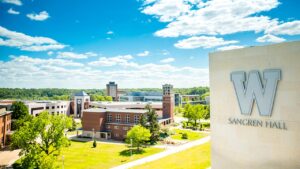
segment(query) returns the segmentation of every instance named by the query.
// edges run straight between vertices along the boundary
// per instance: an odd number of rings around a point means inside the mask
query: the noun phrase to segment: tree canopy
[[[149,130],[144,127],[143,127],[140,125],[136,125],[127,132],[126,143],[131,144],[131,139],[132,141],[132,145],[133,147],[137,147],[137,150],[140,150],[140,146],[150,140],[151,134]]]
[[[24,125],[14,132],[12,136],[12,141],[11,148],[20,148],[21,150],[20,155],[24,155],[21,159],[21,167],[24,168],[48,169],[56,167],[54,165],[56,158],[60,153],[60,149],[70,144],[64,132],[72,125],[72,119],[64,115],[51,115],[46,111],[40,113],[38,117],[33,117],[30,121],[26,121]]]
[[[29,112],[27,106],[22,102],[18,101],[13,103],[11,108],[12,112],[12,119],[16,119],[16,120],[24,117],[29,114]]]

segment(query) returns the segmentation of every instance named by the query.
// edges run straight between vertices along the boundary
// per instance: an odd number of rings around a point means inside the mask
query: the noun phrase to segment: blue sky
[[[121,88],[161,87],[163,83],[172,83],[176,87],[182,87],[205,86],[209,85],[208,66],[208,53],[221,50],[225,50],[297,40],[300,38],[299,3],[293,0],[280,1],[276,0],[175,0],[132,0],[128,1],[118,0],[101,1],[97,0],[84,1],[80,0],[2,0],[0,4],[0,87],[51,88],[104,88],[107,81],[116,81]]]

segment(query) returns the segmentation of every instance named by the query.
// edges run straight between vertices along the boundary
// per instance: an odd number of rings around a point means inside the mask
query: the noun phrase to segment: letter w
[[[281,70],[277,69],[272,69],[268,70],[264,70],[263,75],[263,82],[265,82],[264,86],[260,77],[259,71],[251,71],[248,76],[248,80],[246,82],[246,73],[242,71],[232,72],[231,75],[231,80],[233,83],[239,104],[240,110],[243,115],[251,115],[254,99],[256,102],[260,115],[265,116],[271,116],[274,100],[276,94],[276,90],[278,82],[281,78]]]

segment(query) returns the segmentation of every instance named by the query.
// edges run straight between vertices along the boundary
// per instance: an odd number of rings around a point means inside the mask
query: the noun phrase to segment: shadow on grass
[[[122,151],[119,153],[121,156],[128,156],[126,157],[131,156],[131,149],[127,149]],[[142,154],[145,153],[145,150],[141,149],[139,150],[135,149],[132,149],[132,155],[138,154]]]

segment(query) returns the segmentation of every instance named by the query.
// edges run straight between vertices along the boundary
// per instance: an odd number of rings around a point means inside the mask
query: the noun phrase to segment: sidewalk
[[[9,166],[13,164],[14,162],[20,158],[19,155],[20,150],[15,150],[11,151],[7,150],[8,151],[0,151],[0,166]]]
[[[167,150],[160,153],[155,154],[144,158],[127,163],[119,166],[114,167],[111,169],[126,169],[139,165],[149,162],[154,161],[158,159],[162,158],[175,153],[185,150],[189,148],[203,144],[209,141],[210,141],[210,136],[207,136],[207,137],[194,141],[178,146],[171,149],[167,149]]]

